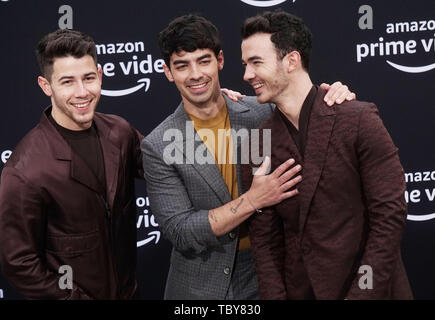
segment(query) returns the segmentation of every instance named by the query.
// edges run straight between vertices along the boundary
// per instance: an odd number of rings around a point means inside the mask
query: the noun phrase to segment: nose
[[[190,78],[193,80],[197,80],[201,78],[202,77],[202,73],[198,65],[192,65],[190,69]]]
[[[87,96],[88,92],[88,91],[85,84],[84,85],[83,81],[77,81],[75,91],[75,96],[78,97],[83,97]]]
[[[244,73],[243,80],[248,82],[255,77],[254,72],[253,72],[251,67],[248,65],[246,65]]]

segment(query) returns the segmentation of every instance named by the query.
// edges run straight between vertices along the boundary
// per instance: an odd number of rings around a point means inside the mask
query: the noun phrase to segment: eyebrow
[[[75,76],[71,76],[65,75],[67,76],[62,76],[62,77],[58,79],[58,81],[69,80],[73,79],[74,77]],[[86,77],[92,75],[96,75],[97,73],[93,71],[91,72],[89,72],[84,75],[84,77]]]
[[[92,75],[96,75],[98,74],[94,71],[90,72],[89,72],[84,75],[85,77],[88,76]]]
[[[60,81],[58,82],[65,80],[69,80],[75,78],[72,76],[63,76],[57,80]]]
[[[186,60],[178,59],[180,60],[177,60],[173,61],[173,65],[184,64],[186,64],[190,61]],[[196,61],[200,61],[204,59],[212,57],[210,53],[207,53],[197,58]]]
[[[252,62],[254,60],[263,60],[263,58],[259,56],[253,56],[249,58],[248,58],[247,62]],[[242,63],[246,63],[245,62],[242,58]]]

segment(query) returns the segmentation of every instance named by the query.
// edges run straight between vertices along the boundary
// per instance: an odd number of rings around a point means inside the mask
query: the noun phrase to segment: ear
[[[289,72],[291,72],[297,69],[297,68],[301,67],[301,57],[299,52],[297,51],[293,51],[289,53],[283,58],[283,60],[285,64],[285,69]]]
[[[224,65],[224,57],[223,52],[221,49],[217,57],[218,65],[218,69],[219,71],[223,69]]]
[[[50,83],[47,79],[41,76],[38,76],[37,82],[40,87],[45,94],[50,97],[52,96],[52,91]]]
[[[164,63],[163,67],[165,75],[170,82],[174,82],[174,79],[171,72],[170,68],[165,64]]]
[[[98,66],[98,71],[97,71],[99,80],[100,82],[100,86],[102,83],[102,78],[103,72],[101,66]]]

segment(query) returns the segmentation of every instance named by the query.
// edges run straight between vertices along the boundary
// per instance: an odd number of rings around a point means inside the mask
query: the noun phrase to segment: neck
[[[206,102],[202,103],[193,103],[184,97],[182,97],[183,102],[185,111],[190,114],[202,120],[207,120],[215,117],[219,112],[225,103],[225,100],[220,91],[213,95],[211,99]]]
[[[300,113],[304,102],[313,85],[313,84],[307,72],[300,72],[302,73],[290,80],[288,88],[284,91],[280,95],[275,103],[279,109],[291,122],[294,126],[298,129]]]
[[[52,105],[51,116],[58,125],[69,130],[76,131],[80,131],[85,130],[90,128],[92,124],[92,120],[89,122],[79,124],[75,122],[70,120],[65,114],[60,111],[59,111],[57,107],[53,107],[53,103]]]

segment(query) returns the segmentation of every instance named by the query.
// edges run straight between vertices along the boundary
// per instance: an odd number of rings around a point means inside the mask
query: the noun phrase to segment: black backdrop
[[[196,0],[172,1],[109,0],[103,1],[67,0],[38,1],[30,0],[0,0],[0,78],[1,100],[0,135],[0,170],[21,137],[38,123],[42,111],[49,103],[37,85],[38,70],[34,52],[35,45],[43,35],[60,27],[67,27],[80,30],[91,35],[99,46],[99,62],[105,70],[103,82],[104,95],[100,100],[99,111],[121,115],[129,121],[145,135],[175,109],[180,99],[177,89],[166,80],[162,71],[162,62],[157,43],[157,33],[178,15],[192,12],[201,14],[213,21],[221,32],[225,57],[225,67],[220,76],[222,86],[252,95],[252,90],[242,80],[239,28],[243,19],[263,10],[281,8],[304,18],[314,34],[314,45],[310,70],[315,83],[339,80],[349,85],[361,100],[372,101],[377,104],[385,124],[399,149],[407,180],[408,219],[402,245],[403,256],[415,297],[419,299],[435,299],[435,204],[435,150],[431,145],[435,137],[433,126],[435,111],[435,1],[419,0],[408,1],[402,0],[372,1],[368,0],[281,0],[271,1],[227,0],[214,1]],[[144,299],[162,299],[169,262],[170,243],[161,236],[147,201],[144,181],[137,180],[138,243],[138,278]],[[18,295],[0,274],[0,299],[20,299]],[[280,4],[269,7],[254,6],[253,2],[261,5]]]

